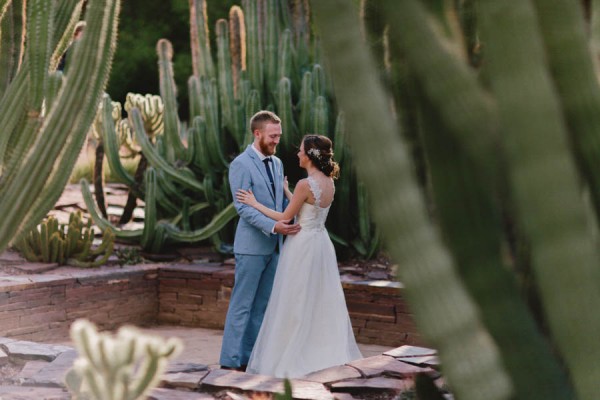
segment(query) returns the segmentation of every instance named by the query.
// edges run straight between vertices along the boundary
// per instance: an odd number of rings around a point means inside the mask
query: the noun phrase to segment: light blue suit
[[[220,360],[220,365],[236,368],[247,364],[262,322],[271,291],[279,255],[278,251],[282,244],[282,235],[271,233],[276,221],[267,217],[254,208],[238,202],[235,196],[238,189],[252,190],[258,202],[272,209],[283,211],[287,201],[284,194],[283,185],[284,178],[282,161],[271,155],[275,192],[273,194],[264,163],[250,146],[231,163],[229,171],[229,179],[236,209],[240,217],[237,227],[234,242],[234,250],[236,262],[235,273],[235,280],[225,324]]]

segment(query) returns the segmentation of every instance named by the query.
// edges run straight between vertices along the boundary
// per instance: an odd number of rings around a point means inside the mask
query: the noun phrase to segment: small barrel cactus
[[[44,220],[40,225],[24,235],[16,242],[15,246],[29,261],[49,263],[68,264],[81,267],[94,267],[104,264],[112,253],[114,244],[114,235],[111,229],[105,229],[101,244],[93,249],[94,230],[91,226],[91,219],[86,224],[82,220],[82,213],[79,211],[75,213],[71,213],[68,224],[60,224],[56,218],[51,216]]]

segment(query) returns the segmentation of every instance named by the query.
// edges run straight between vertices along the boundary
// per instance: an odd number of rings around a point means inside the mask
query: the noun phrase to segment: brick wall
[[[398,282],[389,282],[385,286],[374,283],[369,284],[363,283],[343,283],[346,301],[352,323],[355,336],[359,342],[393,346],[398,346],[407,344],[414,345],[423,345],[418,333],[411,314],[402,295],[403,290]]]
[[[79,318],[87,318],[103,329],[113,329],[126,323],[141,325],[156,323],[156,311],[158,307],[158,286],[156,266],[143,268],[123,270],[110,269],[81,271],[69,277],[57,275],[36,275],[26,278],[17,276],[10,279],[2,279],[0,283],[0,337],[17,337],[24,340],[40,341],[63,340],[68,337],[70,323]]]
[[[234,281],[234,269],[232,265],[211,264],[205,265],[163,265],[133,266],[120,269],[114,267],[89,270],[73,270],[69,273],[6,277],[0,280],[0,337],[17,337],[21,339],[37,341],[63,340],[67,337],[70,324],[79,317],[89,319],[103,329],[113,329],[125,324],[143,325],[164,324],[223,329],[230,296]],[[388,283],[383,288],[374,284],[344,283],[343,287],[355,335],[358,342],[385,345],[392,347],[408,344],[421,344],[410,313],[406,307],[399,283]]]
[[[162,324],[175,324],[222,329],[234,280],[234,270],[232,266],[215,265],[211,266],[194,266],[190,265],[166,266],[159,270],[159,305],[158,322]],[[385,286],[377,286],[377,284],[344,283],[343,287],[355,335],[358,342],[385,345],[394,347],[406,344],[421,344],[410,313],[406,307],[402,294],[402,289],[398,283],[389,283]]]
[[[194,265],[166,266],[159,270],[159,298],[158,322],[162,324],[170,324],[221,329],[223,328],[234,278],[233,268],[217,264],[200,266]]]

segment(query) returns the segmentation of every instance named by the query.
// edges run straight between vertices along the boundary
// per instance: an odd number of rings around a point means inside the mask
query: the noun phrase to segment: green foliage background
[[[156,43],[161,38],[167,38],[172,42],[174,49],[174,72],[177,85],[180,117],[187,121],[189,112],[188,107],[187,79],[192,73],[192,66],[190,50],[189,0],[129,0],[123,2],[120,20],[118,44],[107,90],[113,100],[124,103],[127,92],[159,94]],[[241,4],[238,0],[220,0],[210,1],[207,8],[209,21],[209,29],[214,31],[214,25],[218,18],[226,18],[231,5]],[[211,43],[212,49],[216,48],[215,44]],[[215,36],[211,35],[212,42]]]

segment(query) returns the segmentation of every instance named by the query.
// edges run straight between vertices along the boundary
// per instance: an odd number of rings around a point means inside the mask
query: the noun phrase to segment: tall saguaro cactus
[[[69,40],[81,9],[81,1],[48,2],[44,0],[18,1],[5,1],[0,11],[4,11],[0,27],[20,26],[25,36],[24,51],[9,52],[4,45],[19,49],[19,40],[7,30],[2,32],[0,54],[12,54],[13,60],[2,59],[0,71],[6,85],[0,100],[0,124],[3,128],[0,135],[0,209],[5,218],[0,230],[0,249],[4,248],[14,236],[38,223],[55,203],[62,192],[93,119],[103,90],[106,84],[115,47],[120,0],[92,0],[88,2],[86,17],[87,27],[82,39],[76,43],[69,61],[71,65],[66,75],[51,70],[52,56],[63,41]]]

